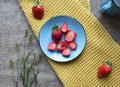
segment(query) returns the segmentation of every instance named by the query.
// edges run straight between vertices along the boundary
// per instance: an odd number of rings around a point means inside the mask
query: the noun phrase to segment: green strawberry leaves
[[[112,70],[113,68],[113,64],[111,62],[107,61],[103,64],[108,65]]]
[[[52,30],[56,30],[54,29],[59,30],[59,27],[55,25],[52,27]]]
[[[34,5],[37,6],[41,6],[41,4],[40,0],[34,0]]]

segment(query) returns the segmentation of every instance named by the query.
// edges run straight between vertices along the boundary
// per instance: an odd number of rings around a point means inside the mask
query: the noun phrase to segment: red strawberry
[[[48,46],[48,50],[53,51],[56,49],[56,45],[55,42],[51,42]]]
[[[68,57],[70,54],[70,49],[69,48],[65,48],[62,52],[62,55]]]
[[[68,31],[68,26],[65,22],[61,27],[61,31],[65,33],[66,32]]]
[[[44,9],[42,5],[41,7],[41,4],[39,0],[34,0],[34,6],[32,7],[32,11],[34,18],[38,19],[42,19],[44,15]]]
[[[62,36],[62,32],[57,28],[59,27],[55,25],[54,27],[53,25],[52,31],[53,29],[52,34],[52,36],[53,40],[57,43],[61,40]]]
[[[107,61],[106,63],[101,65],[98,69],[97,75],[98,77],[102,77],[106,76],[111,73],[112,69],[112,63]]]
[[[61,52],[66,48],[68,47],[68,43],[64,41],[59,41],[58,43],[57,50]]]
[[[75,50],[77,46],[77,43],[75,42],[70,42],[69,45],[72,50]]]
[[[69,30],[65,36],[65,40],[68,42],[71,42],[75,40],[77,34],[75,34],[77,33],[72,31],[72,30]]]

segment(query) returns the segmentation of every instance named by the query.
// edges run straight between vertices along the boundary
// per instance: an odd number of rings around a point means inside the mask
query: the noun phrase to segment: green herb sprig
[[[36,87],[37,83],[38,83],[37,78],[38,75],[40,71],[39,68],[39,66],[42,56],[39,54],[37,57],[33,50],[30,51],[27,53],[28,54],[23,57],[19,58],[15,61],[11,60],[9,62],[9,67],[11,68],[13,76],[13,79],[14,87],[19,87],[19,80],[16,80],[15,78],[13,69],[15,68],[14,66],[18,67],[16,69],[18,73],[18,75],[20,78],[20,79],[22,82],[23,87]],[[29,37],[28,38],[29,42],[32,43],[32,35],[29,34],[27,29],[26,31],[25,29],[25,38]],[[20,44],[16,43],[15,48],[16,48],[16,52],[18,51],[20,46],[18,45]]]
[[[28,33],[28,30],[26,28],[25,33],[25,38],[27,38],[28,36],[29,43],[32,43],[33,37],[32,39],[32,35]]]
[[[17,42],[15,47],[16,51],[20,50],[19,49],[19,44]]]

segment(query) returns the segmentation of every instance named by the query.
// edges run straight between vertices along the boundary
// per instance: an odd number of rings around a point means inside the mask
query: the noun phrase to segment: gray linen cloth
[[[34,36],[29,24],[28,23],[25,16],[24,15],[22,10],[21,9],[17,0],[0,0],[0,35],[0,87],[13,87],[12,74],[11,69],[9,67],[9,59],[16,60],[20,57],[24,56],[28,53],[30,49],[33,49],[36,54],[42,54],[42,55],[42,59],[39,66],[40,68],[40,72],[38,76],[38,87],[62,87],[62,85],[52,69],[49,64],[47,60],[47,57],[43,55],[41,52],[41,48],[40,50],[39,44],[35,37],[36,36]],[[29,40],[28,40],[24,38],[24,34],[26,29],[30,32],[28,33],[31,34],[33,38],[32,44],[30,46],[29,44]],[[18,43],[20,47],[18,48],[21,49],[17,53],[15,49],[16,43]],[[17,75],[16,72],[13,73],[16,75]],[[15,77],[18,78],[17,76]],[[22,87],[21,85],[20,87]]]
[[[42,53],[38,42],[33,34],[30,26],[27,21],[26,17],[25,17],[23,12],[20,7],[17,0],[0,0],[0,87],[13,87],[12,74],[11,70],[9,67],[9,61],[10,59],[15,60],[20,57],[26,55],[30,48],[33,49],[36,54],[42,54],[42,58],[39,68],[40,66],[40,73],[38,76],[38,87],[63,87],[63,86],[59,79],[54,72],[47,60],[47,57]],[[106,28],[107,30],[112,36],[119,45],[120,43],[120,22],[120,18],[113,18],[102,15],[98,12],[100,5],[100,0],[91,0],[91,4],[92,12],[101,22]],[[32,45],[26,45],[30,42],[24,38],[24,33],[26,29],[27,29],[32,36],[33,38]],[[20,51],[18,52],[16,52],[15,47],[15,45],[17,42],[20,46]],[[14,73],[18,79],[16,72],[14,72]],[[22,87],[21,85],[20,87]]]

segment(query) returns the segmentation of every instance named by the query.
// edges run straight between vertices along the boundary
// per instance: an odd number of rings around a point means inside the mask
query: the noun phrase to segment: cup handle
[[[101,7],[99,11],[102,13],[103,13],[108,10],[108,9],[112,7],[112,2],[110,0],[106,5],[102,6]]]

